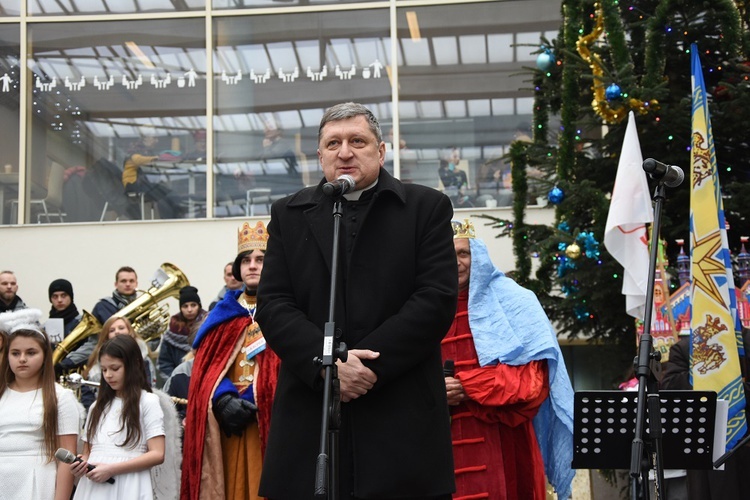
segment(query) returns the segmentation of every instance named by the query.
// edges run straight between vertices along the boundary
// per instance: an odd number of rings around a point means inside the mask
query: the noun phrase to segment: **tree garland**
[[[516,258],[516,272],[513,278],[522,286],[526,286],[530,278],[531,268],[531,261],[528,249],[528,236],[525,221],[525,213],[528,191],[528,186],[526,168],[528,162],[527,155],[528,142],[514,141],[510,147],[510,154],[513,198],[513,214],[514,218],[512,236],[514,254]]]
[[[689,0],[661,0],[654,14],[648,22],[646,41],[645,74],[643,81],[644,86],[655,87],[662,83],[666,61],[665,41],[668,28],[668,20],[678,4],[693,2]],[[740,12],[737,6],[733,0],[714,0],[714,8],[723,15],[721,44],[725,57],[730,58],[737,57],[747,38],[743,33]]]
[[[593,75],[592,92],[594,96],[592,104],[593,109],[606,123],[613,124],[620,123],[627,115],[630,109],[642,115],[647,114],[650,110],[658,108],[658,101],[653,99],[649,101],[644,101],[631,96],[641,93],[636,90],[635,79],[633,73],[634,65],[627,49],[622,21],[616,1],[601,0],[595,3],[595,26],[591,33],[581,36],[576,43],[576,49],[581,56],[588,64]],[[622,94],[623,101],[618,94],[615,99],[610,99],[606,94],[605,88],[607,84],[605,77],[606,70],[600,56],[591,51],[591,47],[605,32],[611,49],[610,53],[619,82],[631,91]],[[610,74],[610,80],[614,79]]]
[[[563,64],[561,100],[561,133],[559,137],[559,148],[557,162],[557,176],[559,181],[568,181],[571,177],[575,163],[575,121],[579,108],[578,102],[579,74],[575,64]],[[565,50],[569,53],[575,53],[578,37],[581,30],[581,9],[580,0],[563,0],[562,7],[563,11],[564,33],[563,41]],[[558,206],[556,218],[559,220],[560,211]]]

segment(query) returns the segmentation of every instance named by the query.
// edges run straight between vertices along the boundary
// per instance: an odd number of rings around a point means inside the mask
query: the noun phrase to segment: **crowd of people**
[[[273,204],[270,224],[244,222],[238,232],[237,258],[225,266],[225,286],[206,312],[196,289],[186,285],[179,292],[180,309],[157,344],[144,342],[123,311],[138,298],[138,276],[130,266],[117,269],[113,293],[98,302],[89,321],[78,312],[71,283],[61,278],[50,283],[50,318],[60,318],[68,335],[84,320],[101,326],[99,331],[61,353],[41,325],[41,311],[24,307],[13,272],[0,272],[0,371],[0,491],[11,499],[203,499],[312,499],[320,486],[340,499],[544,499],[547,479],[562,499],[570,497],[572,477],[572,390],[555,334],[535,296],[495,269],[469,221],[455,222],[449,197],[431,188],[399,182],[384,169],[385,145],[377,118],[361,104],[345,103],[328,108],[320,122],[318,155],[325,179]],[[78,398],[55,380],[78,370],[86,377]],[[328,197],[322,187],[348,174],[356,182],[351,191]],[[323,395],[333,393],[333,402],[328,436],[323,436]],[[321,440],[330,456],[321,462]],[[333,294],[331,275],[339,277]]]

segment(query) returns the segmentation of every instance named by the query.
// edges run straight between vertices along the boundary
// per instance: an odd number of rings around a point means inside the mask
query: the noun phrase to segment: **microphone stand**
[[[343,214],[340,196],[334,201],[333,214],[334,221],[329,304],[329,316],[324,328],[323,356],[314,358],[314,362],[324,368],[324,387],[319,452],[316,463],[315,490],[315,497],[336,500],[338,496],[339,479],[338,475],[339,429],[341,421],[340,404],[340,383],[337,372],[336,360],[340,359],[345,363],[347,359],[347,349],[346,344],[337,340],[335,324],[335,307],[339,250],[339,242],[340,222]]]
[[[653,339],[651,335],[651,329],[656,266],[658,253],[662,206],[665,199],[665,188],[663,182],[659,182],[654,192],[654,221],[652,225],[649,269],[644,322],[644,330],[639,343],[638,355],[635,360],[635,373],[639,382],[638,388],[635,433],[631,448],[630,485],[632,500],[638,500],[638,488],[640,484],[644,500],[649,500],[648,475],[650,459],[649,455],[653,454],[656,473],[656,486],[657,498],[662,495],[664,482],[664,473],[662,459],[662,436],[660,402],[656,380],[650,368],[651,361],[660,361],[661,354],[653,349]],[[644,436],[646,416],[649,415],[650,442],[649,451],[645,450]]]

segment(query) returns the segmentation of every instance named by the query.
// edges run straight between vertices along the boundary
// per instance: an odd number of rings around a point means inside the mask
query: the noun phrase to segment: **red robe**
[[[532,420],[549,393],[549,385],[546,361],[536,361],[521,366],[499,365],[480,368],[468,321],[468,290],[459,294],[457,314],[442,344],[442,360],[452,359],[455,364],[455,378],[459,379],[468,399],[451,408],[451,425],[457,491],[452,498],[464,500],[487,498],[494,499],[545,500],[546,486],[543,461],[533,427]]]
[[[243,315],[221,323],[206,334],[197,350],[190,383],[183,449],[181,500],[196,500],[200,498],[224,498],[221,440],[219,425],[213,414],[211,403],[215,389],[234,364],[237,356],[244,344],[246,327],[253,322],[251,317]],[[265,447],[270,421],[271,406],[277,379],[279,360],[269,347],[254,358],[258,363],[258,375],[255,385],[256,403],[258,407],[257,417],[262,453]]]

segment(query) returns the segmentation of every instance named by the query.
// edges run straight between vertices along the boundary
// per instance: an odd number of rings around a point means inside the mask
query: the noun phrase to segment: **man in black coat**
[[[315,186],[273,203],[268,245],[260,287],[257,318],[268,344],[282,359],[259,495],[274,499],[306,499],[314,495],[316,460],[319,450],[324,379],[322,370],[312,359],[323,354],[323,325],[328,321],[333,225],[334,199],[324,195],[322,186],[347,174],[355,180],[354,192],[344,194],[335,316],[335,324],[349,350],[347,362],[337,362],[342,404],[339,455],[339,499],[448,499],[454,488],[449,418],[441,360],[440,342],[452,322],[457,293],[457,268],[452,248],[451,207],[448,197],[428,187],[401,183],[384,170],[385,147],[378,121],[366,107],[355,103],[342,103],[327,110],[320,123],[318,155],[325,179]]]

